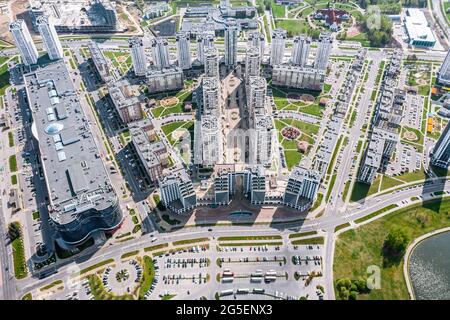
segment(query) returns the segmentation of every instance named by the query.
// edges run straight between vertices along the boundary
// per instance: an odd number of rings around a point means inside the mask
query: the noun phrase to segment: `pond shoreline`
[[[450,232],[450,227],[445,227],[447,228],[438,229],[427,233],[415,239],[408,247],[405,253],[404,257],[403,272],[408,291],[411,300],[415,300],[415,296],[409,271],[409,264],[411,255],[414,250],[418,244],[427,239],[434,236],[444,233]]]

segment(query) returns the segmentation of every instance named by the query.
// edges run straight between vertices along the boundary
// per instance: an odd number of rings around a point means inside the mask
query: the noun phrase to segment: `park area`
[[[331,97],[328,94],[331,89],[331,85],[325,84],[323,88],[322,92],[310,92],[302,90],[294,89],[290,89],[271,86],[272,92],[273,92],[274,102],[277,110],[282,111],[292,111],[306,114],[318,117],[322,117],[325,106],[320,105],[321,98],[328,99]]]
[[[109,59],[114,67],[115,67],[122,76],[126,74],[128,72],[132,65],[131,57],[128,51],[124,51],[120,50],[121,51],[103,51],[105,57]]]
[[[393,257],[386,252],[385,244],[389,233],[395,228],[401,228],[406,235],[409,243],[420,236],[434,230],[450,226],[450,217],[448,213],[450,209],[450,199],[445,198],[413,205],[399,210],[357,228],[345,232],[338,236],[336,243],[333,271],[335,284],[339,279],[347,278],[351,280],[361,279],[365,280],[369,275],[366,270],[370,266],[378,266],[381,270],[381,288],[371,290],[370,292],[358,295],[358,299],[395,300],[399,299],[404,300],[409,299],[408,293],[403,273],[403,254]]]
[[[157,106],[151,109],[152,114],[156,118],[164,117],[171,114],[183,113],[185,112],[184,107],[185,102],[192,101],[192,90],[189,88],[180,91],[176,93],[171,94],[169,93],[161,95],[161,94],[156,97],[157,101]]]
[[[294,166],[298,165],[303,155],[308,153],[309,149],[314,143],[316,134],[318,133],[319,127],[315,125],[294,119],[276,119],[275,124],[278,134],[278,139],[283,149],[284,155],[288,169],[291,170]]]

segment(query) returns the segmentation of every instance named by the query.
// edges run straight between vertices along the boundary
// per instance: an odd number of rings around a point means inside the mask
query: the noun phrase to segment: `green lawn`
[[[285,16],[285,6],[283,5],[279,5],[275,3],[275,0],[271,0],[271,5],[272,13],[275,19],[276,18],[284,18]]]
[[[18,181],[17,179],[17,175],[12,175],[11,178],[11,183],[12,185],[16,185]]]
[[[14,139],[13,134],[10,130],[8,133],[9,148],[10,147],[14,147]]]
[[[409,299],[408,293],[403,274],[403,259],[398,259],[394,261],[385,258],[383,254],[383,244],[389,232],[394,226],[401,227],[406,230],[410,241],[424,234],[434,230],[450,226],[450,199],[440,199],[436,201],[423,203],[404,208],[367,224],[339,235],[336,244],[334,262],[334,280],[345,278],[355,279],[360,277],[364,279],[368,276],[366,272],[368,267],[373,265],[381,268],[381,289],[374,289],[369,293],[358,297],[364,299],[381,299],[386,300]]]
[[[359,182],[355,182],[350,198],[351,201],[354,202],[358,201],[377,192],[378,192],[378,188],[381,180],[381,177],[377,177],[372,183],[371,185]]]
[[[315,238],[302,239],[298,240],[294,240],[292,241],[292,245],[305,245],[320,244],[324,244],[324,238],[322,237],[313,237]]]
[[[19,236],[14,239],[11,244],[13,253],[13,261],[15,277],[18,279],[22,279],[26,277],[28,272],[26,262],[24,249],[23,238],[23,234],[22,227],[19,222],[12,222],[20,231]]]
[[[276,25],[277,28],[281,28],[284,29],[292,36],[303,34],[308,34],[309,30],[311,29],[305,19],[293,19],[291,20],[277,20],[275,21]]]
[[[141,300],[145,299],[145,295],[150,288],[154,278],[155,274],[155,270],[153,260],[148,256],[144,256],[143,259],[143,276],[141,280],[139,291],[139,297],[138,295],[139,300]]]
[[[131,294],[127,294],[120,296],[111,293],[106,291],[99,276],[95,275],[89,275],[88,278],[90,288],[95,300],[133,300],[133,296]]]
[[[10,172],[12,173],[17,171],[17,160],[16,155],[11,155],[9,158],[9,164]]]

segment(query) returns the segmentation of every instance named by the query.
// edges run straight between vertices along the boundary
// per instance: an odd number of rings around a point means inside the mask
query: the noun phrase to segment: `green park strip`
[[[13,134],[10,130],[8,133],[8,137],[9,147],[14,147],[14,139]]]
[[[302,239],[294,240],[290,243],[293,245],[320,245],[324,244],[324,238],[322,237],[314,237],[312,238]]]
[[[350,223],[347,222],[347,223],[342,224],[335,227],[334,232],[336,232],[344,228],[346,228],[350,226]]]
[[[28,293],[23,296],[22,296],[21,300],[33,300],[32,294],[30,292]]]
[[[17,175],[12,175],[11,178],[11,183],[12,185],[16,185],[18,182]]]
[[[398,205],[396,204],[392,204],[390,205],[385,207],[370,214],[366,216],[355,220],[355,223],[361,223],[379,215],[383,213],[398,207]]]
[[[133,251],[126,253],[121,256],[121,259],[125,259],[135,256],[139,253],[139,250],[134,250],[136,251]]]
[[[50,289],[56,286],[63,284],[63,281],[61,280],[57,280],[53,282],[48,285],[44,286],[45,287],[40,288],[40,291],[45,291]]]
[[[246,242],[242,243],[238,242],[235,242],[231,243],[220,243],[219,245],[223,247],[245,246],[266,246],[264,245],[271,246],[279,246],[283,245],[283,242]]]
[[[121,296],[113,294],[109,292],[107,292],[102,283],[101,279],[96,275],[89,275],[88,278],[90,288],[95,300],[134,300],[132,295],[130,294],[121,295]]]
[[[371,222],[345,232],[339,235],[336,242],[334,261],[334,281],[345,278],[356,279],[364,279],[368,277],[367,271],[369,266],[376,266],[380,267],[381,283],[380,289],[374,289],[368,292],[357,297],[363,299],[388,300],[408,300],[409,296],[403,273],[403,254],[393,257],[386,253],[385,242],[390,231],[399,228],[405,232],[409,243],[420,236],[435,230],[450,226],[450,199],[444,198],[412,205],[393,212]]]
[[[175,241],[172,244],[175,246],[183,245],[187,244],[198,243],[209,241],[210,239],[206,237],[202,237],[204,238],[198,238],[190,239]]]
[[[304,237],[313,235],[317,234],[317,231],[309,231],[311,232],[295,233],[289,235],[289,239]]]
[[[17,172],[18,168],[17,170],[17,159],[15,154],[9,157],[9,165],[10,171],[11,173],[16,172]]]
[[[14,271],[16,279],[23,279],[27,277],[28,272],[26,263],[24,247],[23,240],[23,233],[22,228],[19,222],[11,222],[9,229],[9,236],[13,239],[11,244],[12,248],[13,258]]]
[[[169,246],[169,244],[167,243],[162,243],[164,244],[160,244],[151,246],[144,248],[144,252],[149,252],[162,249],[163,248],[165,248]]]
[[[272,235],[268,236],[236,236],[224,237],[220,237],[216,240],[221,241],[234,241],[253,240],[275,240],[282,239],[282,236],[280,235]]]
[[[114,259],[111,258],[93,265],[84,269],[80,271],[80,275],[90,272],[105,265],[110,264],[114,262]]]
[[[145,298],[145,294],[147,293],[151,286],[153,282],[155,275],[155,270],[153,260],[148,256],[144,256],[143,259],[143,274],[140,285],[138,299],[140,300],[144,300]]]

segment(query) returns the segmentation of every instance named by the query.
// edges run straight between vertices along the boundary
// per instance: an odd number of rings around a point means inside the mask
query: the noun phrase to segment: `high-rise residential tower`
[[[302,211],[308,209],[313,203],[316,197],[317,191],[319,187],[320,181],[320,176],[318,172],[312,170],[308,170],[302,167],[296,166],[292,171],[289,178],[285,191],[282,202],[285,205]]]
[[[54,25],[49,16],[43,15],[37,18],[36,22],[43,41],[45,47],[47,51],[48,55],[51,60],[55,60],[62,59],[64,54],[62,46],[59,39]]]
[[[159,70],[170,67],[168,44],[167,40],[160,37],[156,37],[158,38],[153,38],[151,42],[152,52],[153,62],[155,67]]]
[[[262,77],[257,76],[255,77],[250,77],[249,82],[247,88],[247,107],[249,111],[249,114],[257,113],[258,114],[264,114],[265,101],[267,89],[267,84],[266,79]]]
[[[260,76],[260,52],[258,48],[258,47],[253,46],[249,46],[246,51],[245,66],[245,75],[246,83],[248,83],[250,77],[255,76]]]
[[[226,23],[225,32],[225,66],[233,66],[237,65],[237,43],[239,32],[239,27],[235,19],[228,19]]]
[[[12,34],[17,47],[20,53],[23,63],[28,66],[37,63],[38,57],[38,52],[34,43],[24,20],[23,19],[19,19],[9,24],[9,29]]]
[[[249,33],[247,40],[247,44],[249,47],[252,46],[259,48],[260,56],[260,61],[262,61],[265,51],[265,39],[263,34],[257,31],[256,31]]]
[[[142,37],[133,37],[129,39],[129,44],[133,66],[134,72],[136,76],[143,76],[146,74],[147,68],[147,59],[145,53]]]
[[[270,65],[273,66],[282,63],[284,58],[285,48],[285,44],[287,36],[287,34],[286,30],[279,28],[274,30],[273,31],[271,48],[270,59]]]
[[[293,49],[291,58],[291,62],[296,65],[305,66],[307,63],[311,42],[311,38],[302,35],[302,36],[295,37],[293,43]]]
[[[439,70],[437,74],[437,80],[440,84],[448,86],[450,86],[450,49],[447,53],[446,57]]]
[[[444,168],[448,168],[450,161],[450,126],[448,123],[444,130],[431,153],[431,163],[436,166]]]
[[[197,34],[197,58],[199,62],[203,64],[204,62],[204,52],[206,48],[214,47],[214,31],[212,32],[208,32],[206,31],[201,34]]]
[[[205,73],[204,76],[207,77],[214,77],[219,78],[219,59],[218,50],[214,47],[206,47],[204,51],[204,69]]]
[[[328,63],[328,62],[332,47],[332,39],[329,33],[321,33],[318,41],[316,54],[315,59],[314,68],[317,69],[322,70],[326,70]]]
[[[178,65],[181,69],[186,70],[191,68],[190,42],[190,37],[188,33],[184,32],[179,32],[176,36],[177,57],[178,61]]]

